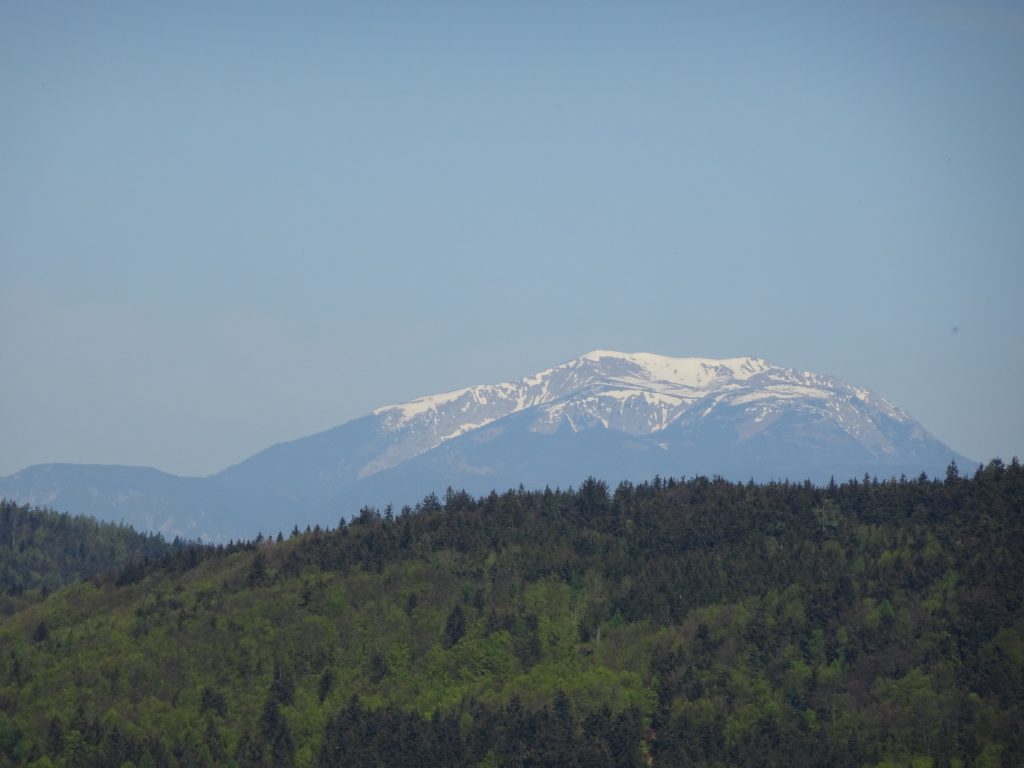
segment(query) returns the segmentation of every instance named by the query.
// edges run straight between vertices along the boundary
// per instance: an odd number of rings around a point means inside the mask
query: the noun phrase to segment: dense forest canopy
[[[48,592],[76,581],[123,567],[129,563],[159,558],[173,548],[160,535],[139,533],[125,525],[99,522],[92,518],[19,505],[0,498],[0,592],[7,596],[3,613],[7,613],[16,602],[9,598],[19,596],[27,590],[41,589]],[[186,546],[180,542],[173,546]]]
[[[965,478],[952,465],[945,478],[835,484],[738,484],[702,477],[608,487],[590,479],[577,490],[512,491],[476,499],[455,490],[399,511],[367,509],[334,530],[316,530],[225,547],[184,547],[62,589],[21,609],[0,623],[0,765],[624,766],[658,765],[863,766],[998,766],[1024,763],[1024,469],[996,461]]]

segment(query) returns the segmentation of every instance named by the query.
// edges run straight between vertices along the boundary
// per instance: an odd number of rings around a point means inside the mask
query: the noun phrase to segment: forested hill
[[[235,547],[183,550],[152,565],[65,588],[0,623],[0,762],[13,765],[610,766],[1010,766],[1024,764],[1024,471],[1017,463],[992,463],[968,479],[951,470],[943,480],[865,481],[819,488],[808,484],[736,484],[704,478],[607,487],[589,480],[577,491],[513,492],[476,499],[452,492],[396,514],[368,509],[345,527]]]
[[[17,504],[0,498],[0,593],[14,597],[27,590],[39,588],[49,591],[81,579],[120,569],[130,563],[161,557],[172,548],[160,535],[138,533],[129,526],[99,522],[90,517],[72,515]]]

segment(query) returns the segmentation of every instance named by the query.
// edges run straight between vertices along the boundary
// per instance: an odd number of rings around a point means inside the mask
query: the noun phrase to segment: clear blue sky
[[[0,475],[49,461],[143,464],[187,475],[214,472],[270,444],[334,426],[383,404],[456,387],[519,377],[597,348],[720,357],[750,354],[783,365],[829,373],[887,396],[960,452],[980,460],[1024,451],[1024,6],[983,2],[785,3],[87,3],[8,0],[0,12]]]

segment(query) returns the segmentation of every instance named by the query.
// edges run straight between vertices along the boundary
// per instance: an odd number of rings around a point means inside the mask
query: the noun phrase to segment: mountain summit
[[[702,397],[709,393],[733,387],[770,368],[764,361],[748,358],[717,360],[698,358],[674,358],[646,353],[623,353],[599,350],[512,383],[477,386],[380,408],[372,413],[384,417],[383,429],[406,436],[404,444],[416,453],[516,413],[537,408],[531,430],[549,434],[564,426],[575,432],[597,426],[634,435],[650,434],[666,427]]]
[[[911,423],[910,418],[888,401],[829,377],[777,367],[756,358],[676,358],[647,353],[627,353],[599,350],[513,383],[476,386],[380,408],[372,413],[383,418],[382,429],[401,437],[397,447],[364,469],[369,475],[517,412],[532,411],[535,415],[529,429],[549,435],[564,427],[574,432],[602,428],[638,436],[662,432],[674,425],[689,427],[731,411],[738,441],[745,441],[766,430],[788,411],[813,415],[881,456],[898,454],[897,445],[876,426],[876,422]],[[926,433],[921,429],[915,436],[926,439]]]
[[[316,522],[333,524],[365,504],[411,503],[450,486],[477,494],[514,487],[568,486],[592,475],[611,482],[699,474],[739,479],[841,480],[865,475],[940,474],[950,462],[971,463],[936,439],[906,413],[878,395],[828,376],[780,367],[754,357],[706,359],[598,350],[513,382],[475,386],[378,408],[368,415],[313,436],[273,446],[208,478],[179,478],[143,468],[48,465],[29,468],[0,481],[0,496],[128,522],[138,527],[207,538],[242,536]]]

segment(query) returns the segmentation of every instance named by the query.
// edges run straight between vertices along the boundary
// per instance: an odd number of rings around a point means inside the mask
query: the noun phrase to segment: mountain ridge
[[[568,486],[592,474],[612,483],[660,476],[717,475],[736,480],[810,479],[818,483],[864,475],[939,474],[951,462],[972,463],[936,439],[906,412],[876,393],[830,376],[778,366],[756,357],[704,358],[597,350],[511,382],[476,385],[377,408],[367,415],[310,436],[276,444],[205,478],[183,478],[147,468],[39,464],[0,480],[0,494],[24,503],[43,504],[114,521],[124,520],[147,530],[215,540],[314,523],[333,524],[365,505],[410,504],[449,486],[480,494],[512,487]]]

